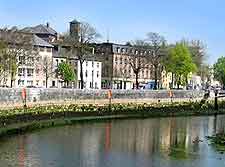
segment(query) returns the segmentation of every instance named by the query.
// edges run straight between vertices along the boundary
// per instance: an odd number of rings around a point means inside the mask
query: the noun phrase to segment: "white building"
[[[46,59],[49,64],[52,60],[52,56],[53,46],[47,42],[35,35],[32,36],[33,44],[33,51],[29,54],[31,55],[25,55],[21,54],[18,58],[17,63],[17,70],[15,76],[13,80],[12,86],[17,88],[20,87],[33,87],[31,86],[40,87],[45,87],[46,85],[46,78],[45,74],[43,70],[43,60]],[[8,76],[5,81],[1,80],[0,85],[5,85],[9,86],[11,85],[11,81],[10,74],[8,74]],[[50,80],[48,80],[48,84],[50,84]]]
[[[101,89],[101,74],[102,64],[101,62],[93,61],[84,61],[83,65],[83,69],[84,87],[86,89]],[[81,69],[79,61],[78,60],[77,67],[77,79],[78,83],[77,84],[77,88],[81,88],[80,75],[80,71]]]

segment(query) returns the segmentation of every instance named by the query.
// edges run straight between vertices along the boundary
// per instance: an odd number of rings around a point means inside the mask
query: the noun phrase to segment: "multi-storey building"
[[[101,80],[102,64],[101,62],[93,61],[84,61],[83,66],[83,72],[84,84],[84,88],[89,89],[101,89]],[[78,74],[77,79],[78,81],[77,88],[81,88],[80,74],[81,66],[80,68],[80,64],[78,61],[77,71],[78,69],[77,74]]]
[[[125,89],[131,89],[135,87],[135,77],[134,71],[131,65],[131,62],[132,56],[139,55],[142,62],[144,63],[146,58],[149,54],[150,50],[145,49],[147,50],[137,48],[127,45],[122,45],[111,43],[100,43],[102,44],[97,44],[97,52],[96,54],[98,59],[103,62],[102,67],[102,88]],[[150,82],[154,83],[154,70],[153,66],[149,63],[145,63],[145,68],[141,68],[138,78],[140,85],[149,83]],[[163,85],[163,80],[161,77],[162,72],[162,68],[159,68],[158,75],[160,79],[158,81],[159,86],[162,87]],[[140,56],[142,55],[147,55],[145,56]]]
[[[0,85],[7,86],[19,87],[30,86],[30,87],[34,86],[41,87],[46,85],[46,78],[44,73],[43,72],[43,60],[46,59],[51,59],[52,55],[53,45],[50,44],[36,35],[34,34],[25,34],[30,41],[32,41],[31,46],[28,52],[28,50],[21,49],[24,51],[14,51],[15,53],[13,54],[18,54],[18,56],[15,64],[17,68],[15,73],[12,79],[10,72],[6,72],[6,74],[4,78],[0,77]],[[10,49],[16,49],[11,47]],[[11,45],[10,42],[9,45]]]
[[[46,75],[44,71],[44,65],[45,61],[51,62],[53,50],[53,46],[42,39],[35,35],[34,34],[33,44],[35,52],[37,52],[34,57],[26,58],[23,55],[19,56],[19,64],[17,73],[14,85],[16,87],[30,86],[45,87],[46,85],[50,85],[50,80],[46,80]],[[47,66],[51,66],[50,62]],[[45,83],[48,82],[47,84]]]
[[[46,75],[48,75],[48,79],[47,84],[45,82],[46,87],[56,87],[60,88],[66,86],[63,84],[65,84],[61,78],[57,76],[55,72],[58,67],[58,65],[62,62],[66,61],[73,67],[76,74],[76,81],[72,84],[69,87],[80,88],[80,75],[81,67],[76,54],[70,54],[70,56],[66,55],[71,51],[69,45],[64,45],[60,44],[57,32],[49,26],[49,22],[45,25],[39,25],[32,27],[27,27],[22,30],[27,33],[30,33],[35,34],[38,38],[44,40],[46,44],[50,45],[52,48],[51,53],[52,54],[48,56],[48,61],[47,65],[53,68],[48,70],[52,70],[51,74],[47,74],[43,73],[42,77],[46,78]],[[83,64],[83,70],[84,82],[85,84],[84,88],[91,89],[100,89],[101,87],[101,62],[100,62],[93,60],[86,60]],[[78,23],[75,19],[74,21],[70,22],[70,35],[76,38],[76,31],[78,31]],[[43,62],[39,64],[40,68],[45,66],[44,62]],[[44,53],[40,52],[40,54],[43,58],[43,54],[47,55]],[[25,86],[28,84],[24,84]],[[45,81],[44,79],[43,82]]]

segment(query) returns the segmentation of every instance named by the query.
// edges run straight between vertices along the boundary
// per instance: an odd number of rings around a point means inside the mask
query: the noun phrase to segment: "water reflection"
[[[42,130],[39,132],[0,140],[0,166],[36,167],[66,167],[70,166],[93,167],[115,167],[119,166],[130,167],[145,167],[149,166],[162,167],[178,167],[203,166],[207,167],[212,166],[225,166],[225,155],[221,155],[208,145],[205,136],[225,131],[225,116],[219,116],[217,117],[208,117],[166,118],[135,120],[118,120],[110,122],[100,123],[79,124],[72,126],[68,126]]]

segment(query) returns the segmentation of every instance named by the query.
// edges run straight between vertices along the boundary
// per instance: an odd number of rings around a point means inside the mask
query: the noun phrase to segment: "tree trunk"
[[[188,90],[188,77],[186,75],[185,79],[186,85],[186,90]]]
[[[135,73],[135,77],[136,83],[135,82],[136,88],[137,90],[139,87],[139,85],[138,78],[139,80],[138,73]]]
[[[47,89],[48,87],[48,77],[46,75],[46,82],[45,85]]]
[[[12,89],[13,85],[13,78],[14,74],[15,73],[11,72],[11,79],[10,86]]]
[[[170,88],[173,88],[174,86],[174,74],[172,72],[172,82],[171,80],[172,84]]]
[[[181,79],[179,75],[177,85],[178,90],[180,87],[180,81]]]
[[[80,61],[80,73],[81,85],[81,89],[85,88],[84,87],[84,83],[83,74],[83,63],[81,59]]]
[[[157,82],[158,74],[157,76],[158,72],[157,74],[158,66],[156,65],[154,65],[154,78],[155,76],[154,80],[155,78],[154,85],[154,90],[157,90],[157,84],[158,86]]]

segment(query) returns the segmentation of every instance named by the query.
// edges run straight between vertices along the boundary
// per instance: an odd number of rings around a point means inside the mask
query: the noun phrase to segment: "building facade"
[[[102,64],[101,62],[93,61],[84,61],[83,66],[83,73],[84,85],[84,89],[101,89],[101,80]],[[80,89],[81,87],[81,82],[80,75],[79,75],[81,71],[81,67],[79,62],[78,60],[77,67],[77,75],[78,73],[77,80],[77,86],[76,88]]]
[[[146,59],[150,58],[149,55],[150,50],[146,50],[133,47],[126,45],[122,45],[111,43],[104,43],[100,44],[97,44],[97,48],[96,55],[99,60],[103,63],[102,66],[102,88],[105,89],[111,88],[114,89],[131,89],[135,88],[135,80],[136,76],[134,72],[134,67],[132,67],[132,65],[131,61],[137,61],[136,62],[137,65],[140,62],[146,66],[141,68],[139,74],[138,79],[140,87],[145,85],[151,82],[154,83],[154,69],[152,65],[145,60]],[[159,68],[158,75],[160,79],[158,79],[158,83],[159,87],[160,87],[164,86],[161,78],[162,76],[162,68]],[[134,60],[134,56],[136,59]]]

